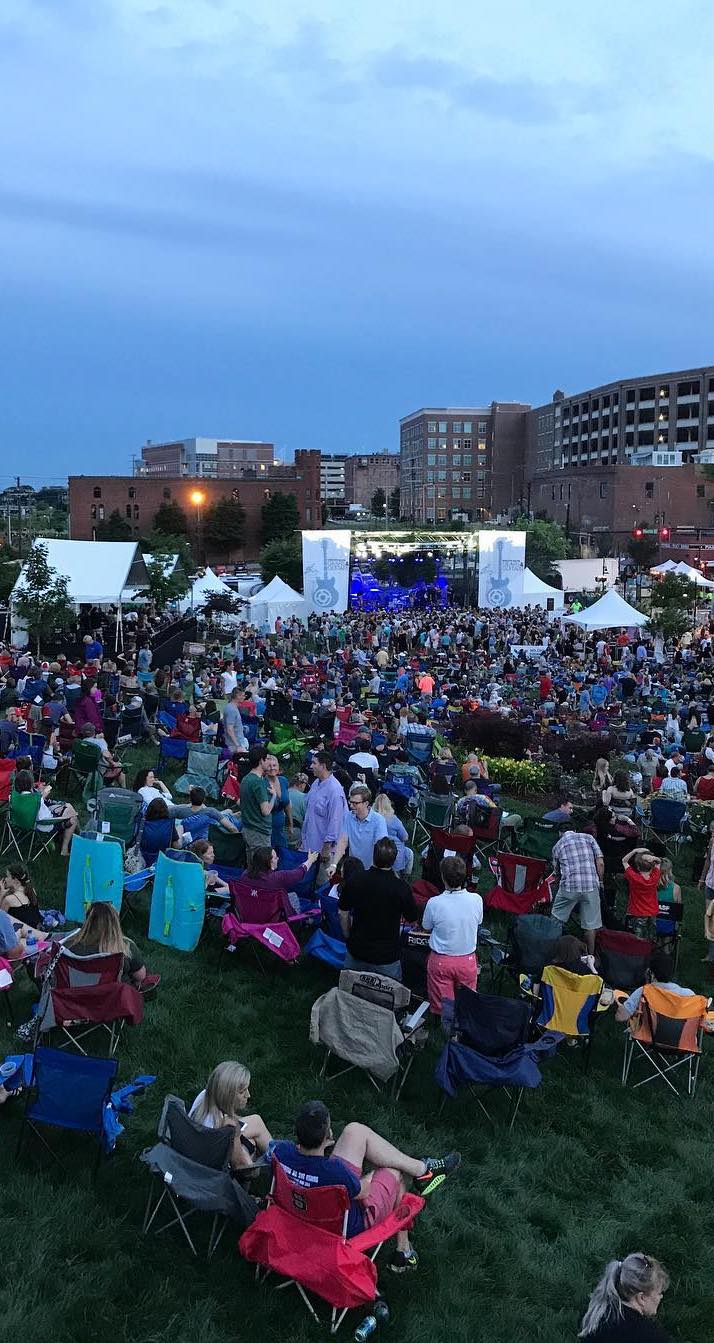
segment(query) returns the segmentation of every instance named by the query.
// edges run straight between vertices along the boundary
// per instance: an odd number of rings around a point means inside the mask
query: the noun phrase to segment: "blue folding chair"
[[[184,762],[188,759],[189,742],[181,738],[162,737],[160,742],[158,762],[157,763],[157,771],[161,771],[163,765],[170,761]]]
[[[139,844],[142,857],[147,867],[155,864],[159,854],[165,852],[172,847],[174,836],[174,822],[172,817],[144,821]]]
[[[87,1134],[97,1139],[97,1154],[93,1169],[96,1175],[103,1149],[104,1131],[104,1117],[118,1069],[118,1060],[75,1055],[40,1045],[35,1051],[31,1081],[19,1136],[16,1155],[19,1157],[27,1130],[33,1133],[58,1164],[63,1163],[37,1125]]]
[[[164,708],[160,708],[156,714],[156,720],[157,724],[165,728],[168,732],[172,732],[175,728],[177,724],[177,717]]]
[[[435,738],[429,733],[407,732],[404,738],[404,744],[408,762],[412,765],[422,768],[428,765],[432,757]]]
[[[188,713],[189,706],[188,702],[180,701],[173,701],[167,700],[164,707],[167,712],[177,718]]]

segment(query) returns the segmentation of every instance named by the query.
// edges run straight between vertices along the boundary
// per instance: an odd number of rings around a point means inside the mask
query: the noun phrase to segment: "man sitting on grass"
[[[413,1179],[418,1193],[423,1197],[431,1193],[459,1168],[461,1161],[460,1153],[452,1152],[443,1158],[411,1158],[365,1125],[353,1122],[346,1125],[337,1141],[333,1138],[329,1111],[323,1102],[316,1100],[305,1104],[298,1113],[295,1123],[296,1142],[285,1140],[276,1142],[272,1150],[292,1182],[303,1187],[342,1186],[347,1189],[351,1202],[347,1226],[347,1236],[352,1237],[386,1219],[399,1204],[405,1191],[407,1178]],[[407,1230],[397,1234],[397,1248],[389,1262],[390,1269],[398,1274],[418,1268],[418,1255],[410,1243]],[[374,1168],[367,1174],[361,1174],[365,1163]]]

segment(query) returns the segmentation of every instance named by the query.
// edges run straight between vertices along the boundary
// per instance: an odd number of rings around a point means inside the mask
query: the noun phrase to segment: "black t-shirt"
[[[400,926],[402,917],[413,921],[417,916],[417,907],[409,885],[391,870],[383,870],[373,867],[343,885],[339,900],[339,908],[351,912],[353,917],[352,926],[347,942],[348,951],[354,958],[372,965],[386,965],[398,960],[400,955]]]
[[[671,1338],[652,1317],[645,1316],[625,1306],[621,1317],[604,1324],[594,1333],[587,1336],[588,1343],[672,1343]]]

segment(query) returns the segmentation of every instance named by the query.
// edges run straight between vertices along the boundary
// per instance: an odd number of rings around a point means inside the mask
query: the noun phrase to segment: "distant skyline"
[[[710,64],[714,11],[699,0],[633,5],[514,0],[470,8],[459,0],[336,7],[330,0],[265,0],[259,11],[231,0],[6,0],[0,13],[0,91],[2,320],[0,326],[0,489],[18,473],[31,484],[89,472],[124,473],[145,441],[200,434],[271,440],[287,460],[298,447],[337,452],[398,450],[398,418],[419,406],[550,400],[556,385],[571,393],[608,380],[714,362],[711,318],[714,278],[709,260],[714,196]]]

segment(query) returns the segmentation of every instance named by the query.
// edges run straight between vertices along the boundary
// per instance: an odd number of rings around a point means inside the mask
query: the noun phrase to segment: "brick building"
[[[401,496],[400,514],[403,519],[418,522],[444,522],[457,516],[476,521],[486,521],[500,513],[522,505],[527,417],[530,407],[524,403],[493,402],[487,407],[449,408],[423,408],[400,419]]]
[[[320,487],[320,452],[296,450],[294,466],[272,467],[263,474],[245,473],[239,479],[181,478],[163,476],[73,476],[69,478],[69,534],[72,539],[96,539],[96,523],[108,519],[115,509],[131,525],[133,537],[146,536],[152,529],[155,514],[163,503],[176,503],[185,511],[191,535],[195,535],[198,521],[198,510],[191,498],[192,492],[199,488],[204,497],[201,507],[201,514],[220,498],[236,498],[245,511],[245,545],[229,557],[224,553],[214,553],[209,546],[204,546],[206,560],[220,563],[257,558],[260,548],[261,509],[271,492],[279,491],[296,496],[302,528],[319,528],[321,524]]]
[[[347,504],[361,504],[369,509],[374,493],[380,488],[384,490],[387,500],[394,490],[400,487],[400,456],[395,453],[384,452],[378,453],[349,455],[345,457],[344,470],[344,496]]]
[[[554,471],[540,475],[529,486],[530,510],[537,514],[543,514],[567,527],[571,536],[586,535],[596,540],[598,533],[610,533],[617,548],[621,549],[635,526],[669,527],[673,542],[702,530],[711,530],[714,525],[714,481],[708,481],[693,463],[674,468],[645,465],[607,464],[593,466],[576,472]]]
[[[141,450],[141,461],[134,461],[134,475],[151,476],[232,478],[242,473],[245,468],[252,468],[258,474],[265,474],[274,465],[274,445],[269,442],[201,437],[158,443],[148,442]]]

